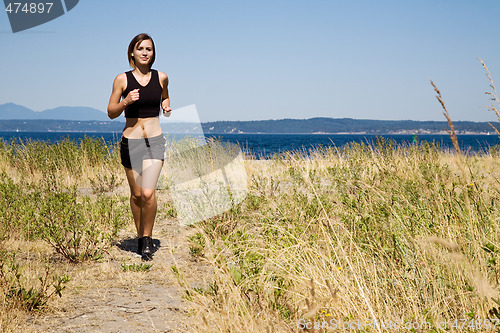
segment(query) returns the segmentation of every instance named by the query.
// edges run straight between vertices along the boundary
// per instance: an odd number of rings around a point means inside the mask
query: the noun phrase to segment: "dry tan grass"
[[[27,240],[20,235],[10,235],[0,243],[0,248],[14,250],[27,275],[27,285],[35,285],[45,269],[45,262],[50,262],[53,274],[68,274],[71,278],[61,299],[52,298],[41,317],[65,311],[69,303],[94,290],[104,301],[114,286],[132,290],[136,280],[144,278],[158,286],[178,285],[186,291],[185,298],[191,309],[189,320],[193,332],[298,332],[297,323],[302,320],[320,323],[334,319],[340,321],[355,320],[429,322],[473,317],[485,319],[496,305],[492,299],[498,297],[499,264],[490,263],[500,255],[500,231],[498,225],[500,190],[500,157],[492,154],[465,156],[441,151],[430,145],[399,147],[386,142],[374,147],[354,144],[346,149],[320,149],[311,152],[310,157],[292,153],[270,160],[247,160],[245,165],[249,181],[249,194],[244,202],[230,211],[171,235],[171,226],[160,226],[171,218],[161,217],[157,230],[159,237],[170,235],[168,260],[157,260],[149,272],[124,272],[119,265],[134,262],[115,247],[100,261],[73,265],[62,260],[44,242]],[[61,169],[65,183],[86,187],[104,171],[120,179],[123,170],[106,163],[85,177]],[[0,313],[0,326],[5,331],[12,331],[29,316],[17,308]],[[0,164],[17,181],[37,182],[42,179],[38,173],[23,179],[22,173],[0,158]],[[135,234],[131,221],[118,237],[122,240]],[[166,191],[158,196],[163,206],[169,207],[170,198]],[[111,193],[124,196],[127,192],[125,183]],[[176,256],[176,252],[187,251],[196,249],[191,257]],[[6,307],[5,292],[0,293],[0,306]],[[83,165],[82,170],[93,169],[90,165]],[[373,327],[365,331],[381,331]]]
[[[295,156],[277,161],[251,161],[247,170],[253,178],[262,177],[252,188],[252,194],[265,196],[268,200],[262,210],[250,213],[251,220],[233,215],[216,223],[221,230],[226,225],[233,225],[234,231],[220,239],[212,234],[206,236],[215,240],[215,244],[204,247],[205,259],[217,268],[213,277],[219,284],[219,296],[197,295],[196,301],[205,318],[198,330],[212,331],[265,331],[266,327],[278,332],[296,330],[297,319],[306,318],[319,322],[333,318],[344,320],[351,318],[400,321],[432,321],[463,317],[471,311],[484,318],[494,304],[491,299],[498,291],[492,282],[492,271],[486,274],[487,254],[481,248],[484,238],[498,239],[498,227],[493,223],[488,225],[488,232],[479,222],[481,212],[474,208],[478,198],[468,192],[474,190],[485,201],[498,199],[499,185],[494,180],[500,160],[489,155],[464,158],[463,162],[459,162],[456,155],[438,152],[432,159],[402,150],[389,156],[377,156],[356,160],[356,156],[349,158],[331,153],[308,160]],[[408,197],[398,197],[401,202],[382,223],[391,223],[401,247],[406,248],[396,259],[374,244],[358,242],[362,231],[344,219],[346,206],[341,204],[339,184],[366,193],[360,198],[369,206],[389,203],[391,196],[401,194],[406,182],[414,182],[420,198],[430,198],[421,210],[429,210],[429,221],[436,225],[431,229],[418,223],[413,231],[407,230],[412,218],[397,210],[416,205]],[[263,255],[260,273],[238,282],[231,268],[248,254],[256,251]],[[286,299],[283,303],[293,315],[288,321],[270,302],[276,286],[270,279],[274,275],[290,282],[290,286],[283,290]],[[291,196],[292,191],[303,195],[301,200],[321,199],[318,215],[310,219],[302,219],[298,210],[301,203]],[[223,240],[240,232],[255,235],[252,239],[237,243],[237,256],[229,251]],[[468,201],[469,208],[463,207],[461,215],[445,221],[456,198],[468,194],[473,200]],[[328,170],[352,168],[360,165],[357,177],[335,178],[328,174]],[[276,244],[262,235],[272,229],[290,243]],[[298,184],[285,172],[292,167],[302,178]],[[422,167],[431,163],[437,167],[436,174],[426,174]],[[420,239],[424,236],[445,248],[430,246]],[[289,227],[299,225],[305,230],[297,234],[291,233]],[[335,205],[326,209],[320,206],[325,203],[325,194]],[[369,210],[352,217],[353,222],[360,222]],[[465,177],[459,163],[466,164],[470,177]],[[278,222],[280,216],[289,218],[290,222],[283,225]],[[317,235],[314,245],[306,238],[313,233]],[[262,291],[249,291],[249,285],[262,287]],[[319,183],[311,177],[311,172],[317,172]],[[467,201],[463,198],[457,205],[466,205]],[[265,214],[272,214],[275,222],[263,222],[274,220]],[[477,293],[482,299],[470,298]],[[472,289],[468,291],[464,288],[469,285]],[[444,189],[446,193],[435,195]]]

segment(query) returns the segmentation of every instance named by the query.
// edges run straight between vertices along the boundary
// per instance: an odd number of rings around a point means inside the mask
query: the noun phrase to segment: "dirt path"
[[[30,315],[21,331],[25,332],[181,332],[193,332],[189,325],[198,318],[191,309],[189,302],[183,299],[185,291],[178,282],[179,277],[174,271],[173,267],[180,271],[184,280],[189,284],[201,285],[209,272],[208,268],[193,258],[189,253],[189,241],[187,237],[193,228],[180,226],[173,218],[156,221],[154,238],[155,252],[152,260],[146,262],[136,255],[136,243],[135,234],[132,226],[126,228],[119,236],[117,244],[111,248],[103,263],[90,263],[76,279],[89,282],[78,288],[67,288],[63,293],[63,297],[50,314],[38,315]],[[152,268],[144,272],[129,271],[125,272],[122,267],[123,263],[128,264],[152,263]]]

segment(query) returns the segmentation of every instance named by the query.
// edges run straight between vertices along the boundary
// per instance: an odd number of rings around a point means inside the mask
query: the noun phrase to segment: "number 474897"
[[[8,3],[6,10],[9,14],[13,13],[16,14],[20,12],[23,12],[27,14],[35,14],[50,13],[50,11],[53,5],[53,3],[19,3],[13,2],[15,3]]]

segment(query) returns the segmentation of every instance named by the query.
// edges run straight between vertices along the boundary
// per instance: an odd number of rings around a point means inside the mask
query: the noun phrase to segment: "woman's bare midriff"
[[[138,139],[146,137],[153,137],[157,136],[162,135],[162,129],[159,121],[159,117],[151,117],[149,118],[126,118],[126,124],[123,130],[122,135],[127,138],[134,139]]]

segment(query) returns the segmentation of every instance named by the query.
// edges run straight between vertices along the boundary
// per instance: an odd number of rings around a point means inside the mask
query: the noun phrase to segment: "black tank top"
[[[151,77],[147,85],[143,86],[138,83],[131,71],[126,72],[127,82],[127,86],[122,95],[123,99],[127,96],[129,92],[135,89],[139,89],[139,99],[126,107],[125,110],[125,118],[139,118],[158,117],[161,108],[162,90],[159,80],[158,72],[151,68]]]

